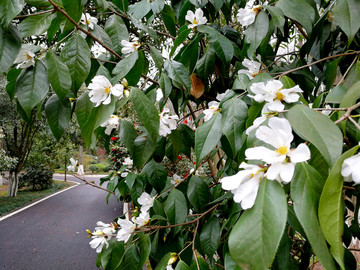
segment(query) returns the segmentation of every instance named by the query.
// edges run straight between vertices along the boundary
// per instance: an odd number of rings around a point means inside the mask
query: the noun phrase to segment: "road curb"
[[[80,185],[80,183],[73,181],[67,180],[67,182],[71,182],[75,184],[75,185],[69,187],[65,189],[59,191],[43,198],[37,201],[19,209],[11,213],[4,216],[0,217],[0,222],[10,217],[27,209],[37,204],[50,198],[59,194],[75,187],[79,185]],[[63,181],[61,180],[55,180],[58,181]]]

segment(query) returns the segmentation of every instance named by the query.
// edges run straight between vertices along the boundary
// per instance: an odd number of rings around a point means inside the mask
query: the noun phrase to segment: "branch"
[[[193,257],[194,257],[197,267],[198,270],[200,270],[199,263],[197,257],[195,246],[195,241],[198,228],[199,224],[199,220],[198,219],[197,223],[194,233],[192,244]]]
[[[277,79],[283,76],[298,70],[300,70],[304,68],[312,66],[324,61],[335,58],[343,56],[351,55],[360,54],[360,51],[354,51],[352,52],[339,54],[326,57],[311,63],[306,65],[301,66],[297,68],[289,70],[278,75],[273,78],[276,79]]]
[[[360,130],[360,126],[350,115],[348,118],[356,127],[356,128]]]
[[[302,26],[296,21],[292,19],[290,19],[295,25],[303,36],[307,39],[308,39],[308,35],[307,34],[304,30]]]
[[[335,124],[337,124],[346,119],[350,117],[351,112],[359,107],[360,107],[360,102],[348,108],[347,109],[345,114],[340,118],[336,121],[335,120]]]
[[[16,16],[14,19],[26,18],[28,17],[40,15],[53,12],[56,10],[54,9],[50,9],[52,10],[41,11],[43,12],[34,13],[23,15]]]
[[[115,192],[108,190],[97,185],[93,183],[88,182],[85,178],[86,177],[82,178],[78,177],[75,173],[73,174],[71,174],[71,175],[80,180],[84,182],[85,182],[85,184],[89,185],[102,190],[110,193],[114,195],[115,195]]]

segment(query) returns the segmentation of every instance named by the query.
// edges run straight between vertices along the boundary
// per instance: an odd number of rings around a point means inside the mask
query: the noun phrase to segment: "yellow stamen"
[[[288,151],[287,147],[286,146],[282,146],[280,147],[276,150],[274,151],[282,155],[285,155]]]
[[[251,76],[254,77],[255,77],[261,73],[262,73],[264,72],[260,70],[258,73],[255,73]]]
[[[87,18],[85,21],[86,26],[87,25],[91,24],[90,23],[90,22]]]
[[[194,17],[193,24],[197,25],[198,23]]]
[[[97,231],[96,234],[96,235],[101,236],[105,234],[101,231]]]
[[[105,88],[105,93],[108,94],[110,93],[110,87],[109,86]]]
[[[255,175],[256,174],[250,174],[250,178],[253,178]]]
[[[26,56],[27,60],[31,60],[32,58],[27,52]]]
[[[280,100],[281,102],[284,98],[284,96],[281,92],[277,92],[276,95],[276,99]]]

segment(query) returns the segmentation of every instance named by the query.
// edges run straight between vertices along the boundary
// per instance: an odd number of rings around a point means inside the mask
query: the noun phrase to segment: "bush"
[[[53,183],[53,174],[52,170],[48,168],[41,165],[40,166],[36,166],[27,170],[26,173],[23,174],[19,176],[19,188],[22,187],[26,186],[30,188],[30,186],[32,190],[41,190],[46,189],[52,187]]]
[[[106,166],[103,170],[105,172],[109,172],[111,168],[111,166],[110,165]]]
[[[96,166],[94,165],[90,165],[92,166],[89,166],[89,171],[90,169],[92,173],[100,171],[98,170],[100,169]]]

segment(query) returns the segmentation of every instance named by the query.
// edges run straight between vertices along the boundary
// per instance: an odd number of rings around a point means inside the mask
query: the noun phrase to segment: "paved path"
[[[106,195],[104,191],[82,184],[46,200],[0,222],[0,269],[33,270],[88,270],[97,269],[95,265],[97,253],[89,245],[90,240],[87,236],[86,229],[94,230],[97,221],[110,222],[115,218],[121,214],[121,208],[112,195],[107,206],[105,199]],[[99,177],[94,177],[89,179],[98,181]],[[76,180],[72,177],[68,176],[68,180]],[[60,179],[58,175],[54,179]]]

